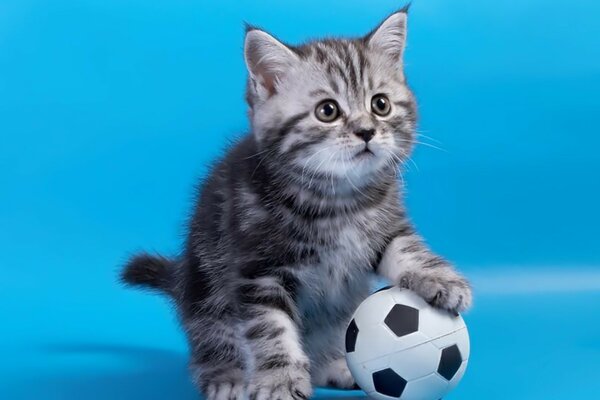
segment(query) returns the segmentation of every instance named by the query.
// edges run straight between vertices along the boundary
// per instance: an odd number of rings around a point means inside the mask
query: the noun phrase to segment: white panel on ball
[[[397,287],[393,287],[388,290],[388,294],[394,299],[394,304],[405,304],[420,310],[421,309],[428,308],[429,306],[426,301],[415,293],[411,291]]]
[[[437,370],[440,358],[440,350],[430,343],[423,343],[421,345],[404,350],[398,353],[395,353],[390,356],[390,367],[402,377],[408,381],[424,377]]]
[[[454,316],[444,311],[429,306],[420,310],[420,331],[431,339],[435,339],[461,329],[465,328],[465,323],[461,316]]]
[[[356,342],[356,351],[347,354],[354,362],[364,362],[387,356],[393,353],[401,351],[428,341],[426,337],[419,332],[417,332],[398,338],[394,334],[381,324],[366,328],[359,328],[359,332]],[[386,335],[381,334],[386,331],[390,333]],[[378,338],[378,340],[373,340],[373,338]]]

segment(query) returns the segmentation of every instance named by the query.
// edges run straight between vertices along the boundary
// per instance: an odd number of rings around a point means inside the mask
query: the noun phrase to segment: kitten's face
[[[365,38],[354,40],[331,40],[317,41],[295,48],[287,47],[262,31],[249,30],[246,41],[246,59],[250,72],[248,99],[251,109],[250,114],[254,132],[264,150],[284,168],[300,169],[306,177],[316,174],[350,180],[351,184],[359,185],[368,182],[371,175],[379,172],[386,167],[395,167],[409,155],[412,145],[416,111],[414,99],[404,80],[401,58],[404,46],[406,13],[401,12],[392,15],[377,29]]]

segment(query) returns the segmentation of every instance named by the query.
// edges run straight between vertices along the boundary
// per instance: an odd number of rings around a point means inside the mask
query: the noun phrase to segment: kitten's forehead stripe
[[[340,63],[332,60],[328,66],[328,70],[331,66],[330,73],[336,72],[337,76],[337,77],[341,79],[344,83],[347,89],[350,85],[350,82],[348,81],[348,77]]]
[[[340,94],[339,87],[335,80],[331,77],[329,77],[328,80],[330,86],[334,92],[338,95]]]
[[[362,44],[359,44],[355,42],[352,42],[357,54],[359,62],[359,78],[361,82],[364,82],[364,75],[365,69],[367,66],[367,60],[363,51]]]
[[[314,46],[313,48],[315,51],[316,55],[316,59],[319,63],[323,63],[326,61],[327,57],[325,52],[318,46]]]
[[[357,90],[358,84],[355,66],[354,62],[354,58],[351,54],[346,42],[340,42],[337,47],[337,54],[342,70],[340,73],[346,76],[347,80],[347,91],[349,95],[357,96]]]
[[[349,53],[353,53],[350,56],[350,61],[349,66],[350,72],[353,82],[353,86],[357,95],[358,95],[358,90],[361,85],[362,87],[362,82],[359,81],[360,74],[359,69],[360,71],[360,61],[356,51],[354,48],[348,47],[347,49]]]
[[[349,89],[350,89],[354,92],[356,91],[358,84],[355,65],[354,61],[354,57],[351,55],[349,47],[346,43],[340,43],[338,54],[342,62],[342,65],[346,66],[347,71],[345,72],[348,76],[350,85]]]

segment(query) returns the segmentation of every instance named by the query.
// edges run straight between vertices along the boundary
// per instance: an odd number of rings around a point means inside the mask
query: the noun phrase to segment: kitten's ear
[[[244,54],[246,65],[252,81],[254,82],[256,91],[259,96],[265,98],[275,93],[277,87],[277,83],[290,67],[298,58],[296,54],[288,47],[264,31],[251,27],[247,27],[244,48]]]
[[[408,6],[407,6],[386,18],[377,28],[367,35],[366,39],[369,46],[373,48],[377,48],[382,50],[389,55],[400,64],[402,61],[406,40],[407,26],[407,20]]]

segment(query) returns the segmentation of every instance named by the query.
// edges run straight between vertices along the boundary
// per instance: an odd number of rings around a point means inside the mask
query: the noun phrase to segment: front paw
[[[443,309],[455,314],[469,309],[472,303],[472,291],[468,281],[453,270],[449,268],[438,268],[436,269],[425,269],[407,272],[402,277],[399,284],[401,287],[409,289],[415,292],[423,298],[430,304],[435,307]]]
[[[204,392],[207,400],[243,400],[245,392],[245,384],[241,381],[234,381],[232,382],[214,382],[208,383]]]
[[[312,394],[312,388],[308,368],[303,365],[297,365],[284,368],[262,371],[258,372],[253,378],[251,383],[248,388],[248,400],[307,400]]]

